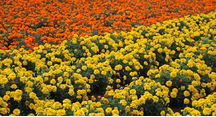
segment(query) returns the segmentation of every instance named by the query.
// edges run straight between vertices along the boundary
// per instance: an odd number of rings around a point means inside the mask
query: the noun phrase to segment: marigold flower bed
[[[60,0],[52,1],[46,0],[42,1],[26,1],[18,0],[17,2],[11,1],[5,1],[1,2],[2,8],[2,23],[1,34],[3,42],[7,41],[9,48],[3,47],[0,50],[0,115],[28,115],[61,116],[65,115],[70,116],[100,116],[109,115],[107,116],[158,115],[174,116],[181,115],[209,115],[216,116],[216,102],[215,83],[216,77],[216,12],[211,10],[215,10],[215,5],[214,1],[195,1],[191,2],[185,1],[179,2],[180,6],[175,5],[177,1],[171,0],[167,6],[165,2],[161,2],[157,5],[158,1],[154,1],[144,2],[139,0],[130,2],[125,0],[113,2],[109,1],[90,1],[84,0],[80,1]],[[107,26],[98,21],[106,21],[103,19],[115,17],[100,15],[108,13],[107,7],[109,7],[110,14],[115,15],[120,19],[123,25],[126,24],[127,30],[115,28],[115,25]],[[173,13],[165,15],[154,15],[149,18],[142,15],[149,11],[145,8],[156,9],[153,14],[161,13],[160,6],[164,6],[168,7],[162,9]],[[178,107],[182,109],[182,114],[179,112],[173,112],[172,107]],[[88,21],[93,23],[88,26],[81,25],[83,21]],[[179,18],[170,20],[163,21],[162,16],[168,18]],[[184,17],[178,15],[173,9],[179,9],[179,11]],[[190,12],[195,16],[187,15],[191,8],[194,10]],[[133,23],[142,24],[146,24],[139,26],[133,26]],[[97,34],[93,30],[86,27],[95,27]],[[192,7],[190,6],[205,5],[205,7]],[[94,19],[95,14],[99,16],[99,19]],[[137,15],[131,15],[128,11],[132,12]],[[113,19],[113,24],[119,22]],[[84,28],[89,32],[83,33]],[[183,12],[185,7],[188,12]],[[143,6],[144,10],[138,10]],[[97,98],[92,94],[98,94]],[[120,3],[122,8],[118,8]],[[100,27],[104,30],[100,32]]]
[[[118,32],[123,31],[127,32],[131,30],[135,25],[148,25],[152,24],[173,18],[180,18],[186,15],[195,15],[201,13],[208,13],[211,11],[216,9],[215,0],[161,0],[114,0],[116,1],[108,0],[36,0],[27,0],[29,1],[21,0],[2,0],[0,3],[1,4],[0,13],[0,35],[0,39],[1,43],[0,48],[4,50],[12,48],[24,48],[31,51],[36,47],[41,44],[50,43],[58,44],[67,38],[67,40],[75,36],[73,35],[78,33],[79,37],[87,35],[101,35],[105,32]]]

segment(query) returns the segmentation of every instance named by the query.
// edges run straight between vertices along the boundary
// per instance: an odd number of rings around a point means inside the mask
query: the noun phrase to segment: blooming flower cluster
[[[102,116],[107,115],[111,116],[146,115],[182,115],[178,112],[174,112],[171,108],[175,106],[182,107],[183,115],[215,115],[215,107],[216,69],[216,22],[216,12],[211,12],[208,14],[199,14],[195,16],[186,16],[182,18],[164,21],[162,24],[158,22],[149,26],[140,26],[132,27],[131,31],[125,32],[125,31],[110,33],[106,32],[104,35],[84,36],[80,36],[76,34],[68,40],[63,39],[61,44],[57,45],[50,43],[46,43],[32,48],[33,51],[29,51],[23,48],[0,50],[0,115],[44,115],[49,116],[53,115],[60,116],[66,115],[71,116],[95,116],[97,115]],[[35,39],[30,35],[26,35],[26,38]],[[39,2],[32,5],[38,6]],[[92,95],[99,94],[99,96]],[[51,1],[45,1],[46,3]]]
[[[216,6],[214,0],[204,0],[200,1],[192,0],[168,0],[164,1],[158,0],[149,1],[137,0],[118,0],[114,1],[108,0],[96,0],[92,1],[86,0],[39,0],[36,1],[32,0],[28,1],[22,0],[12,1],[14,0],[1,0],[0,3],[2,7],[0,9],[0,49],[22,48],[29,49],[30,53],[34,47],[36,47],[41,44],[49,43],[56,44],[60,44],[64,40],[68,40],[76,34],[80,37],[87,35],[102,35],[106,32],[118,32],[123,31],[127,32],[131,30],[135,25],[148,25],[152,24],[173,18],[180,18],[186,15],[194,15],[202,13],[208,13],[211,11],[216,9]]]
[[[209,95],[206,98],[202,98],[198,100],[194,100],[192,103],[192,106],[195,108],[187,107],[182,110],[180,111],[182,111],[184,115],[197,116],[206,116],[210,115],[215,116],[216,114],[216,110],[215,112],[216,106],[215,100],[216,98],[216,94],[214,91],[214,93]]]

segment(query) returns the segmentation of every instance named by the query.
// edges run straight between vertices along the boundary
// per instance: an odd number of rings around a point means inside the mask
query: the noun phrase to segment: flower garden
[[[216,117],[216,23],[216,0],[210,0],[116,0],[2,0],[0,3],[0,58],[0,115],[20,116],[18,115],[41,116],[138,116],[148,115],[175,116],[183,115],[196,116],[210,115]],[[179,112],[173,111],[173,107],[177,107],[181,109]]]

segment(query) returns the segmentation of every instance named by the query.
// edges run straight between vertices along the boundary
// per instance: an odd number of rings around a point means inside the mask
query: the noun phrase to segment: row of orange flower
[[[139,25],[147,25],[152,24],[157,22],[161,22],[167,19],[174,18],[179,18],[185,15],[189,14],[194,15],[200,13],[207,13],[211,11],[216,9],[216,6],[214,0],[180,0],[170,0],[166,1],[156,0],[145,1],[141,0],[118,0],[114,1],[110,0],[92,0],[94,1],[86,0],[40,0],[35,1],[33,0],[26,1],[24,0],[19,0],[15,1],[11,0],[2,0],[0,3],[1,4],[0,13],[0,42],[1,40],[0,48],[5,50],[11,48],[20,48],[20,47],[33,50],[33,46],[34,47],[47,42],[57,44],[61,42],[66,39],[70,39],[74,34],[78,34],[79,36],[103,34],[105,32],[118,32],[121,30],[126,32],[131,30],[132,26]]]

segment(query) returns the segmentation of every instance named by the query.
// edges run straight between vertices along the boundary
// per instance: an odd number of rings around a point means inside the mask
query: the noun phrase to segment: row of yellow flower
[[[179,115],[179,113],[173,113],[169,106],[184,106],[184,107],[192,105],[197,101],[199,102],[203,98],[208,97],[216,88],[215,78],[216,67],[214,65],[216,59],[215,56],[216,28],[215,19],[216,13],[212,11],[209,15],[203,14],[190,17],[186,16],[183,18],[166,21],[148,27],[140,26],[127,33],[123,32],[119,34],[115,33],[112,34],[106,33],[105,36],[81,37],[79,40],[76,36],[69,41],[65,40],[61,45],[57,46],[46,44],[35,47],[33,52],[31,53],[23,49],[0,51],[1,60],[0,63],[0,84],[1,88],[0,97],[0,111],[2,115],[62,115]],[[89,94],[99,92],[104,95],[99,102],[94,102],[95,97],[89,98]],[[206,114],[203,107],[199,114],[206,115],[214,114],[214,110],[210,110],[210,114]],[[215,101],[211,101],[212,105]]]

